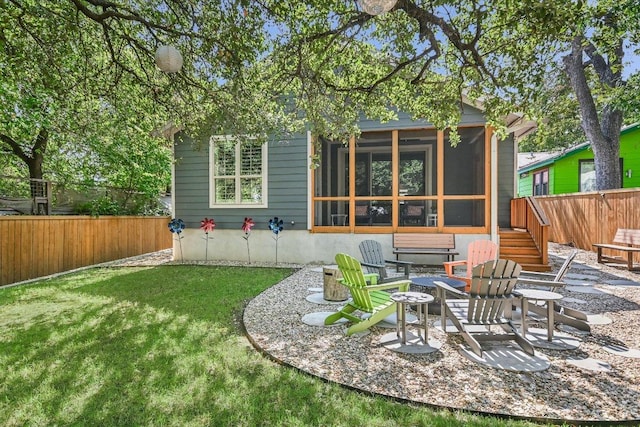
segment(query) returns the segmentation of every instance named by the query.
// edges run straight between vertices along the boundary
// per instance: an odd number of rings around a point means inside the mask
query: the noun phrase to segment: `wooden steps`
[[[500,230],[500,258],[505,259],[512,260],[520,264],[524,270],[532,271],[547,272],[551,270],[550,264],[543,264],[542,260],[542,256],[528,232],[524,230],[512,229],[507,230]]]

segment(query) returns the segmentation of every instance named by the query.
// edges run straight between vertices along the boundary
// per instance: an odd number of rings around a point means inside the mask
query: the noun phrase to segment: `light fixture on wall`
[[[171,46],[160,46],[157,50],[155,54],[155,61],[157,66],[163,71],[169,73],[175,73],[179,71],[182,67],[183,63],[183,59],[181,53],[175,47]]]
[[[378,15],[383,14],[389,11],[394,7],[398,0],[356,0],[361,9],[366,13],[370,15]]]
[[[630,169],[628,169],[625,174],[627,178],[631,178],[632,176],[632,170]]]

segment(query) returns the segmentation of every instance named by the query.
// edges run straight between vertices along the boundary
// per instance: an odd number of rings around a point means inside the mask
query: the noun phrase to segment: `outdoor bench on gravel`
[[[592,245],[597,248],[597,263],[611,263],[626,264],[629,271],[640,271],[640,266],[634,266],[633,258],[634,254],[640,252],[640,230],[636,229],[617,229],[616,233],[613,240],[613,244],[597,243]],[[626,253],[626,260],[625,257],[608,255],[602,253],[602,249],[608,249],[620,251]]]
[[[428,234],[416,233],[393,233],[393,252],[396,256],[396,259],[399,259],[399,255],[405,254],[420,255],[441,255],[447,258],[447,261],[453,261],[456,255],[460,255],[455,250],[455,235],[451,233],[432,233]]]

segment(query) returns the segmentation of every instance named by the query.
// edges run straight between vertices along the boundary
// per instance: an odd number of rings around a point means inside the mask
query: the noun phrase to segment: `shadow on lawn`
[[[331,424],[337,420],[349,420],[353,415],[353,408],[344,406],[345,392],[336,393],[336,387],[299,374],[292,370],[279,369],[248,347],[231,321],[237,304],[225,297],[225,287],[211,269],[164,268],[142,271],[134,271],[75,287],[65,286],[43,292],[36,287],[23,289],[24,301],[13,301],[19,311],[27,312],[44,298],[49,309],[40,311],[37,316],[12,319],[3,331],[0,350],[5,368],[0,376],[1,425],[33,423],[42,424],[136,425],[145,424],[257,425],[266,424]],[[370,398],[363,402],[359,396],[357,406],[363,415],[379,411]],[[189,272],[189,284],[179,279]],[[366,418],[356,418],[357,425]]]
[[[187,315],[194,320],[217,321],[226,322],[233,306],[241,307],[244,301],[257,295],[265,289],[290,275],[291,271],[286,269],[207,266],[170,265],[143,269],[121,268],[121,274],[77,288],[81,292],[92,295],[98,295],[113,298],[117,300],[149,305],[158,309],[167,310],[177,314]]]

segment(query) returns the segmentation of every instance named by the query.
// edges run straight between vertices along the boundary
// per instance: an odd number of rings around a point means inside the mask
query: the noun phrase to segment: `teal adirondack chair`
[[[328,316],[325,320],[325,325],[331,325],[343,317],[355,323],[347,329],[347,336],[368,329],[396,311],[396,303],[390,299],[390,293],[385,290],[396,289],[400,291],[407,291],[411,282],[407,280],[402,280],[381,284],[367,285],[367,277],[363,272],[361,263],[355,258],[343,253],[339,253],[334,257],[342,275],[340,282],[349,289],[352,299],[339,311]],[[371,313],[370,317],[364,320],[352,313],[356,311]]]

